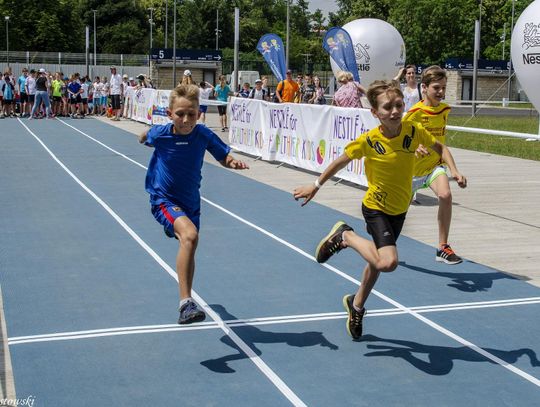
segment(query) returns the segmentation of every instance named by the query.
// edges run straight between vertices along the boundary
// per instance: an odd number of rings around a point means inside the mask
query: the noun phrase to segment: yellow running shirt
[[[390,215],[398,215],[406,212],[409,206],[412,194],[412,180],[415,161],[415,151],[420,143],[426,146],[432,146],[436,142],[434,138],[420,126],[411,122],[403,121],[400,135],[390,139],[385,137],[380,131],[379,126],[361,135],[345,147],[345,154],[351,159],[358,159],[365,157],[364,165],[368,182],[368,189],[362,203],[370,209],[379,210]]]
[[[433,107],[424,105],[423,101],[419,101],[405,115],[404,120],[408,120],[420,124],[442,144],[446,144],[445,140],[446,136],[446,126],[451,107],[445,103],[440,103],[437,107]],[[414,176],[422,176],[431,173],[435,167],[442,164],[443,162],[439,155],[435,153],[430,149],[430,155],[418,158],[415,165]]]

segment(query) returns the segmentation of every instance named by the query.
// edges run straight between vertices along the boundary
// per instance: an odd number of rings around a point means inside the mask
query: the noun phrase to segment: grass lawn
[[[448,130],[446,141],[449,146],[471,150],[540,161],[540,141],[525,141],[525,139],[461,132]],[[456,126],[511,131],[523,133],[538,134],[539,126],[539,120],[536,112],[531,111],[531,115],[518,117],[510,116],[479,116],[472,118],[470,117],[458,116],[453,117],[450,113],[448,124]]]

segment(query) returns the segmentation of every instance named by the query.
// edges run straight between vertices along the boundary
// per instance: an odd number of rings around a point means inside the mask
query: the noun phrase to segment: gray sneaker
[[[205,320],[206,315],[203,311],[199,309],[196,303],[192,301],[188,301],[179,309],[180,315],[178,320],[178,324],[189,324],[197,322],[201,322]]]

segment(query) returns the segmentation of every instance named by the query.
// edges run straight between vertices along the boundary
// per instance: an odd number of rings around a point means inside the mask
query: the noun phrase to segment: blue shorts
[[[204,105],[200,105],[199,107],[199,111],[202,113],[206,113],[207,111],[208,106]]]
[[[187,216],[193,223],[198,231],[200,226],[200,210],[194,211],[185,211],[177,205],[168,202],[164,202],[157,205],[152,205],[151,210],[154,217],[165,229],[168,236],[174,236],[174,222],[178,217]]]

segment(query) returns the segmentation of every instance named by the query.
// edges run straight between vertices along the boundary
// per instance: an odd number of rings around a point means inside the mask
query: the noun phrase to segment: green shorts
[[[432,172],[422,176],[413,177],[412,184],[412,188],[413,196],[418,190],[430,187],[430,186],[438,176],[442,175],[446,175],[446,167],[442,166],[437,166]]]

